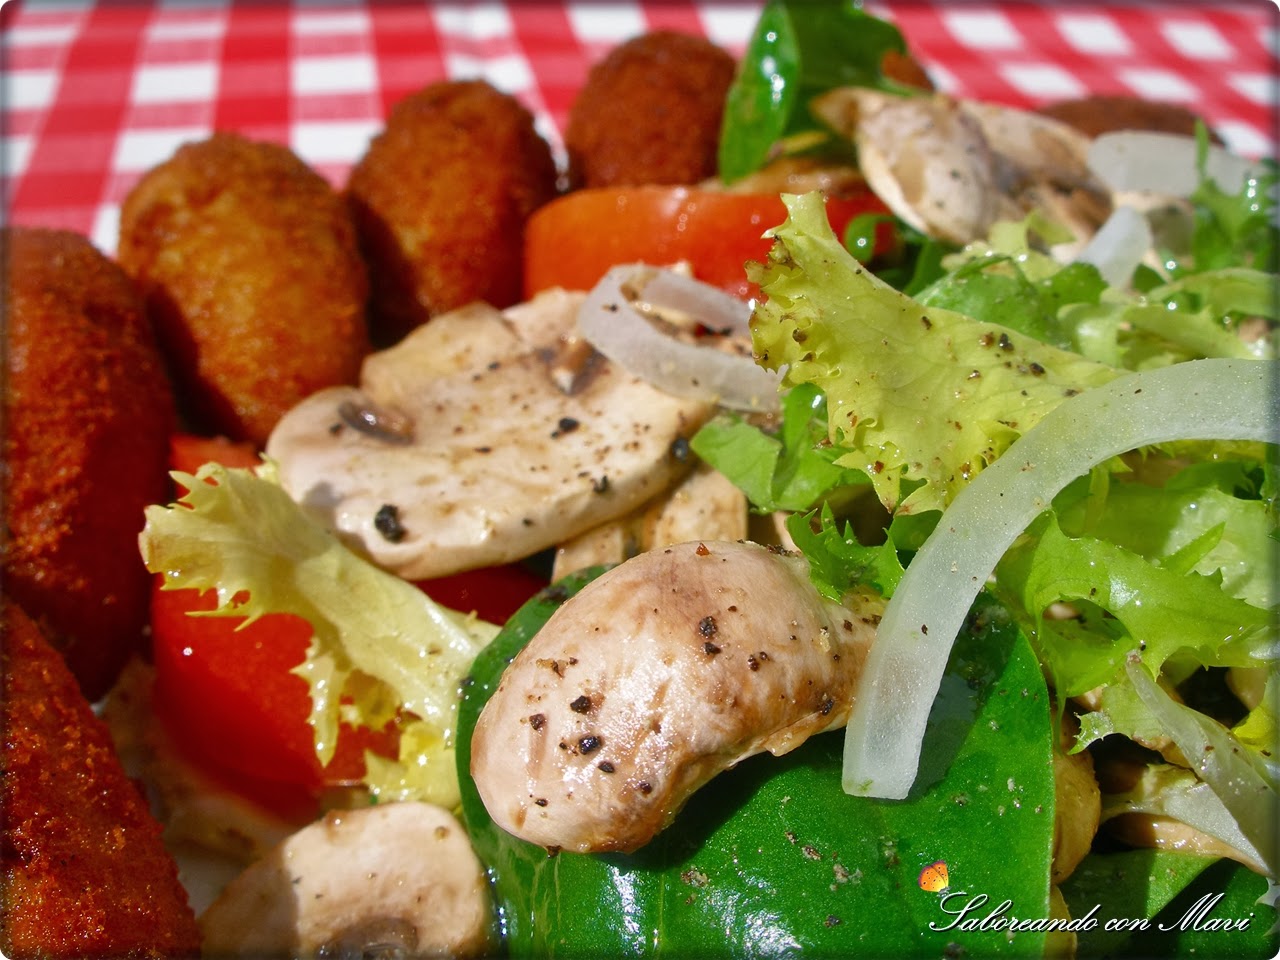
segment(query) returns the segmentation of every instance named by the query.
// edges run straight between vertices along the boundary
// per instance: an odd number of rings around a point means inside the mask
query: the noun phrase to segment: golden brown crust
[[[64,231],[15,227],[4,232],[6,377],[4,413],[4,519],[9,533],[4,548],[5,590],[40,622],[64,656],[87,696],[95,699],[106,690],[131,652],[139,648],[146,622],[150,580],[136,549],[145,506],[168,498],[168,439],[175,422],[172,392],[137,290],[122,270],[80,235]]]
[[[3,889],[0,893],[0,950],[8,958],[193,957],[199,954],[199,932],[172,859],[162,845],[160,829],[137,786],[124,774],[104,724],[94,715],[62,660],[19,607],[0,597],[0,619],[3,623],[3,751],[0,755],[0,794],[4,815],[0,823],[0,857],[3,863]]]
[[[181,404],[202,431],[262,445],[282,413],[323,386],[354,383],[369,345],[365,311],[369,283],[347,207],[329,183],[285,147],[224,133],[184,146],[144,176],[126,198],[122,211],[118,259],[138,279],[173,372]]]
[[[717,173],[717,151],[725,99],[737,65],[731,55],[706,39],[670,31],[654,31],[617,46],[592,68],[570,111],[565,134],[571,188],[655,184],[693,184]]]
[[[936,89],[933,82],[921,64],[908,53],[901,53],[895,50],[887,50],[881,59],[881,70],[887,78],[904,85],[926,90]]]
[[[549,146],[535,130],[533,116],[518,100],[481,81],[450,81],[433,84],[401,100],[350,175],[348,193],[373,281],[375,337],[382,343],[393,342],[434,315],[479,300],[500,308],[517,303],[522,294],[523,230],[529,214],[556,194],[556,170]]]
[[[1198,116],[1182,105],[1148,100],[1128,95],[1092,95],[1086,97],[1047,104],[1038,108],[1038,112],[1063,122],[1092,137],[1119,130],[1137,130],[1194,135]]]

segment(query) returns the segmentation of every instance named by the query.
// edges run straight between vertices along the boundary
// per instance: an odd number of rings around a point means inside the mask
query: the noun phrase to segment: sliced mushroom
[[[371,356],[364,365],[361,387],[323,390],[282,417],[267,446],[267,455],[278,462],[284,488],[319,519],[383,567],[414,580],[523,558],[638,507],[681,478],[689,466],[669,454],[674,442],[687,440],[714,410],[711,402],[671,397],[575,345],[575,321],[582,296],[556,291],[504,312],[477,307],[433,319],[390,350]]]
[[[1069,877],[1091,849],[1099,825],[1101,810],[1101,792],[1095,776],[1091,754],[1084,751],[1073,754],[1068,752],[1078,733],[1078,724],[1073,714],[1063,716],[1060,742],[1054,752],[1055,814],[1051,880],[1056,885]]]
[[[986,237],[997,220],[1019,220],[1038,207],[1077,233],[1077,245],[1087,240],[1109,212],[1108,195],[1087,166],[1089,139],[1064,123],[1032,112],[954,99],[943,94],[903,97],[863,88],[836,88],[812,101],[813,112],[836,132],[854,140],[863,174],[878,196],[904,221],[935,238],[959,245]]]
[[[491,941],[492,910],[486,875],[460,823],[446,810],[424,803],[398,802],[329,814],[294,834],[232,881],[199,919],[206,956],[354,958],[368,957],[485,956],[496,946]]]
[[[479,719],[473,738],[471,772],[489,813],[500,827],[534,844],[577,851],[629,851],[641,847],[667,825],[692,793],[720,772],[757,753],[785,754],[810,736],[846,723],[852,693],[883,605],[877,597],[844,606],[825,600],[810,583],[805,560],[750,543],[699,542],[681,544],[639,555],[598,578],[562,606],[512,663]]]
[[[595,528],[558,546],[555,553],[552,580],[597,564],[616,564],[644,552],[678,543],[697,540],[739,540],[747,537],[748,507],[746,496],[722,474],[700,462],[682,481],[637,512]]]

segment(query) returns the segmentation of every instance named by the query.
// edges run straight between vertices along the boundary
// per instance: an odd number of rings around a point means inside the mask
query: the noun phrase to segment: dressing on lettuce
[[[1278,377],[1270,335],[1242,339],[1241,324],[1275,318],[1275,276],[1249,266],[1183,267],[1140,290],[1108,286],[1089,263],[1062,265],[1037,249],[1033,236],[1053,238],[1052,226],[1035,221],[999,224],[989,239],[943,259],[949,272],[909,298],[873,276],[845,250],[827,225],[819,195],[790,197],[768,263],[751,268],[766,297],[752,317],[756,353],[763,364],[785,370],[784,387],[816,390],[827,400],[828,433],[820,439],[826,464],[864,472],[890,515],[886,543],[914,553],[900,581],[885,579],[850,542],[850,576],[879,580],[893,591],[846,735],[846,790],[874,796],[906,796],[938,670],[974,596],[985,587],[1002,601],[1027,632],[1060,696],[1095,695],[1075,749],[1108,734],[1172,738],[1198,768],[1189,774],[1199,787],[1170,807],[1234,821],[1215,833],[1252,866],[1274,876],[1273,835],[1263,828],[1280,814],[1280,794],[1265,738],[1269,714],[1252,713],[1247,737],[1168,695],[1156,680],[1175,686],[1198,672],[1276,668],[1275,441],[1280,407],[1271,388]],[[837,541],[839,487],[802,518],[820,533],[796,541],[803,551]],[[825,584],[839,583],[840,553],[822,548],[814,565]],[[733,476],[735,463],[695,437],[716,466]]]
[[[400,762],[370,755],[368,784],[375,795],[399,799],[418,798],[453,808],[459,799],[452,747],[460,683],[476,654],[496,633],[497,627],[440,606],[413,585],[370,564],[309,518],[279,485],[270,462],[253,471],[209,463],[192,475],[175,471],[174,479],[187,490],[177,505],[148,507],[139,543],[148,570],[164,575],[162,589],[215,590],[218,608],[198,615],[238,617],[250,622],[266,613],[293,613],[310,622],[314,633],[304,661],[295,671],[309,683],[317,757],[325,764],[333,755],[340,721],[379,730],[397,715],[402,721]]]

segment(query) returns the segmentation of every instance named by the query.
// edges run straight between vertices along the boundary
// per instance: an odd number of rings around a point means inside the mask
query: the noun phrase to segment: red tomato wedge
[[[215,593],[190,590],[162,590],[157,576],[152,598],[152,646],[156,672],[155,707],[183,749],[204,768],[240,791],[279,809],[292,809],[329,787],[361,779],[365,772],[365,750],[395,757],[398,739],[393,727],[379,732],[342,726],[332,762],[322,767],[315,753],[313,731],[307,720],[311,705],[307,683],[292,670],[303,662],[313,632],[309,622],[290,614],[268,614],[247,625],[242,618],[190,615],[215,608]],[[474,571],[416,584],[441,604],[501,624],[547,581],[515,564]],[[253,467],[261,461],[253,445],[180,433],[171,440],[171,467],[191,474],[210,460],[228,467]]]
[[[738,194],[687,187],[644,186],[585,189],[571,192],[542,206],[527,221],[525,237],[525,298],[554,285],[576,290],[590,290],[611,266],[638,261],[662,266],[688,260],[695,277],[745,299],[758,293],[745,276],[744,263],[764,260],[772,243],[761,234],[785,221],[786,210],[778,194]],[[827,200],[828,217],[838,236],[856,215],[889,212],[870,190],[852,196]],[[885,251],[892,245],[892,231],[887,223],[877,231],[876,250]]]
[[[242,618],[189,616],[193,612],[213,609],[217,599],[212,591],[201,594],[193,590],[160,591],[157,584],[152,601],[152,633],[156,676],[155,697],[157,709],[184,749],[219,773],[298,788],[316,795],[326,786],[361,778],[364,772],[364,749],[369,748],[394,757],[395,733],[342,728],[333,760],[323,769],[315,753],[312,730],[307,721],[311,703],[306,682],[291,670],[303,661],[312,630],[306,620],[287,614],[270,614],[244,627]]]
[[[466,613],[475,612],[481,619],[500,625],[505,623],[522,605],[547,584],[547,580],[517,563],[503,566],[479,569],[415,583],[435,601],[451,609]]]

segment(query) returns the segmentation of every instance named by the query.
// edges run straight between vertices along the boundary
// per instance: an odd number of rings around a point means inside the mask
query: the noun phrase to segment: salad
[[[644,411],[643,435],[668,454],[661,488],[695,459],[730,481],[774,546],[750,561],[788,587],[762,599],[765,572],[737,581],[691,574],[705,555],[736,557],[745,537],[698,537],[620,563],[574,567],[508,617],[488,619],[432,600],[410,581],[441,574],[429,562],[454,542],[405,539],[418,517],[391,463],[420,479],[459,452],[431,432],[429,411],[443,409],[419,384],[404,385],[405,343],[382,356],[384,380],[316,397],[286,415],[256,467],[211,462],[179,474],[179,505],[151,507],[140,550],[165,591],[194,597],[215,644],[236,642],[216,621],[292,631],[311,738],[297,778],[329,788],[334,811],[375,810],[384,821],[414,803],[459,813],[490,905],[458,949],[526,956],[1274,953],[1279,778],[1276,745],[1276,175],[1211,147],[1207,135],[1158,141],[1168,165],[1191,189],[1150,184],[1172,198],[1160,218],[1119,202],[1091,236],[1044,197],[1133,190],[1124,178],[1151,156],[1143,138],[1101,139],[1010,206],[972,209],[985,175],[1007,177],[1019,162],[1011,151],[986,170],[975,166],[946,205],[921,202],[885,141],[867,139],[880,110],[920,109],[932,125],[995,139],[980,106],[966,112],[946,98],[897,84],[879,69],[886,51],[905,51],[901,35],[859,9],[767,6],[730,95],[721,134],[720,176],[730,188],[783,154],[861,163],[884,207],[845,219],[837,234],[820,191],[786,192],[765,253],[743,268],[758,297],[746,303],[658,265],[609,271],[591,291],[547,290],[515,310],[487,316],[491,329],[515,331],[503,358],[442,374],[473,390],[510,381],[517,364],[574,332],[608,360],[608,375],[570,366],[562,394],[582,406],[551,421],[552,439],[520,453],[580,481],[554,515],[575,517],[539,548],[528,531],[543,525],[525,510],[507,552],[477,554],[477,565],[508,564],[589,531],[610,518],[598,504],[631,481],[641,502],[653,496],[646,480],[612,459],[608,471],[583,476],[592,445],[618,430],[601,414],[606,389],[631,376],[630,411]],[[536,697],[513,685],[525,659],[562,681],[578,657],[545,650],[580,642],[581,609],[653,602],[654,622],[621,626],[619,649],[673,627],[658,613],[730,595],[745,598],[694,618],[693,650],[719,666],[756,634],[728,623],[737,603],[764,603],[814,634],[752,649],[742,675],[751,684],[807,645],[825,644],[822,667],[800,667],[800,681],[836,690],[794,709],[748,718],[744,732],[681,754],[716,701],[691,668],[672,672],[690,706],[663,714],[668,762],[702,770],[634,842],[529,840],[518,829],[547,799],[530,793],[506,820],[478,772],[487,711],[503,697]],[[581,803],[638,803],[658,782],[630,777],[630,794],[611,737],[591,733],[560,747]],[[475,495],[421,479],[421,501],[444,532]],[[226,927],[268,881],[251,866],[207,912]],[[513,738],[491,746],[520,792],[534,782],[533,757]],[[570,714],[591,717],[617,656],[609,653]],[[368,944],[414,949],[401,926],[362,927]],[[270,715],[261,690],[234,690],[235,704]],[[870,633],[841,647],[841,624],[866,624]],[[296,751],[260,755],[267,776]],[[512,394],[512,406],[541,409],[541,394]],[[447,338],[450,322],[431,321],[422,336]],[[663,370],[645,365],[656,330]],[[522,719],[537,733],[546,717],[531,707]],[[777,694],[788,710],[803,699],[795,688]]]

